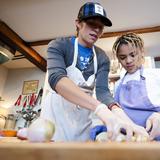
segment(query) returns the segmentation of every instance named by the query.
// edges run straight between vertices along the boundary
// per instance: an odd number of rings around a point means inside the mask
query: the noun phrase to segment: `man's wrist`
[[[112,103],[107,107],[111,110],[116,109],[118,108],[121,108],[121,106],[116,102]]]

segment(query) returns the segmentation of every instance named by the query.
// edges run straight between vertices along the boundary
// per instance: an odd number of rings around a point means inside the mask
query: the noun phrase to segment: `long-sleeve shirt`
[[[55,90],[55,87],[58,81],[63,77],[67,77],[67,75],[66,68],[72,64],[74,55],[74,45],[72,42],[71,38],[60,38],[50,42],[47,50],[48,54],[47,63],[47,67],[49,75],[49,83],[52,89]],[[98,68],[96,76],[96,89],[95,87],[96,95],[97,99],[103,103],[107,104],[105,105],[110,105],[110,104],[115,102],[112,96],[108,87],[108,75],[110,67],[110,62],[108,57],[103,50],[96,46],[95,45],[95,49],[97,57]],[[91,61],[83,71],[81,70],[79,60],[80,59],[78,56],[77,68],[79,68],[82,72],[85,79],[89,79],[87,78],[94,73],[94,70],[93,57]]]

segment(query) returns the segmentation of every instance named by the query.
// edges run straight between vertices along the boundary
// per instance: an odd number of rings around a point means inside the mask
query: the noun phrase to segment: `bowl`
[[[1,130],[0,133],[1,136],[8,137],[16,137],[17,133],[17,131],[15,130]]]

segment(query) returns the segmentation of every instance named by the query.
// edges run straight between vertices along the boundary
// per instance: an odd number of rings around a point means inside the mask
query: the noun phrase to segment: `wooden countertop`
[[[122,143],[108,142],[110,143],[102,142],[104,143],[96,142],[90,142],[80,143],[78,142],[72,143],[53,142],[49,143],[31,143],[27,141],[23,141],[19,140],[16,138],[3,138],[5,139],[0,139],[0,159],[3,160],[152,160],[157,159],[155,160],[160,160],[160,143],[158,142],[135,143]]]

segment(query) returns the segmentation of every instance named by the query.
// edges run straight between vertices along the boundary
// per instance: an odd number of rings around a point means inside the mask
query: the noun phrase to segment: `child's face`
[[[133,45],[127,44],[122,44],[119,48],[117,53],[117,57],[123,68],[124,67],[128,73],[133,73],[141,66],[143,61],[143,57],[144,53],[138,48],[131,46]]]

